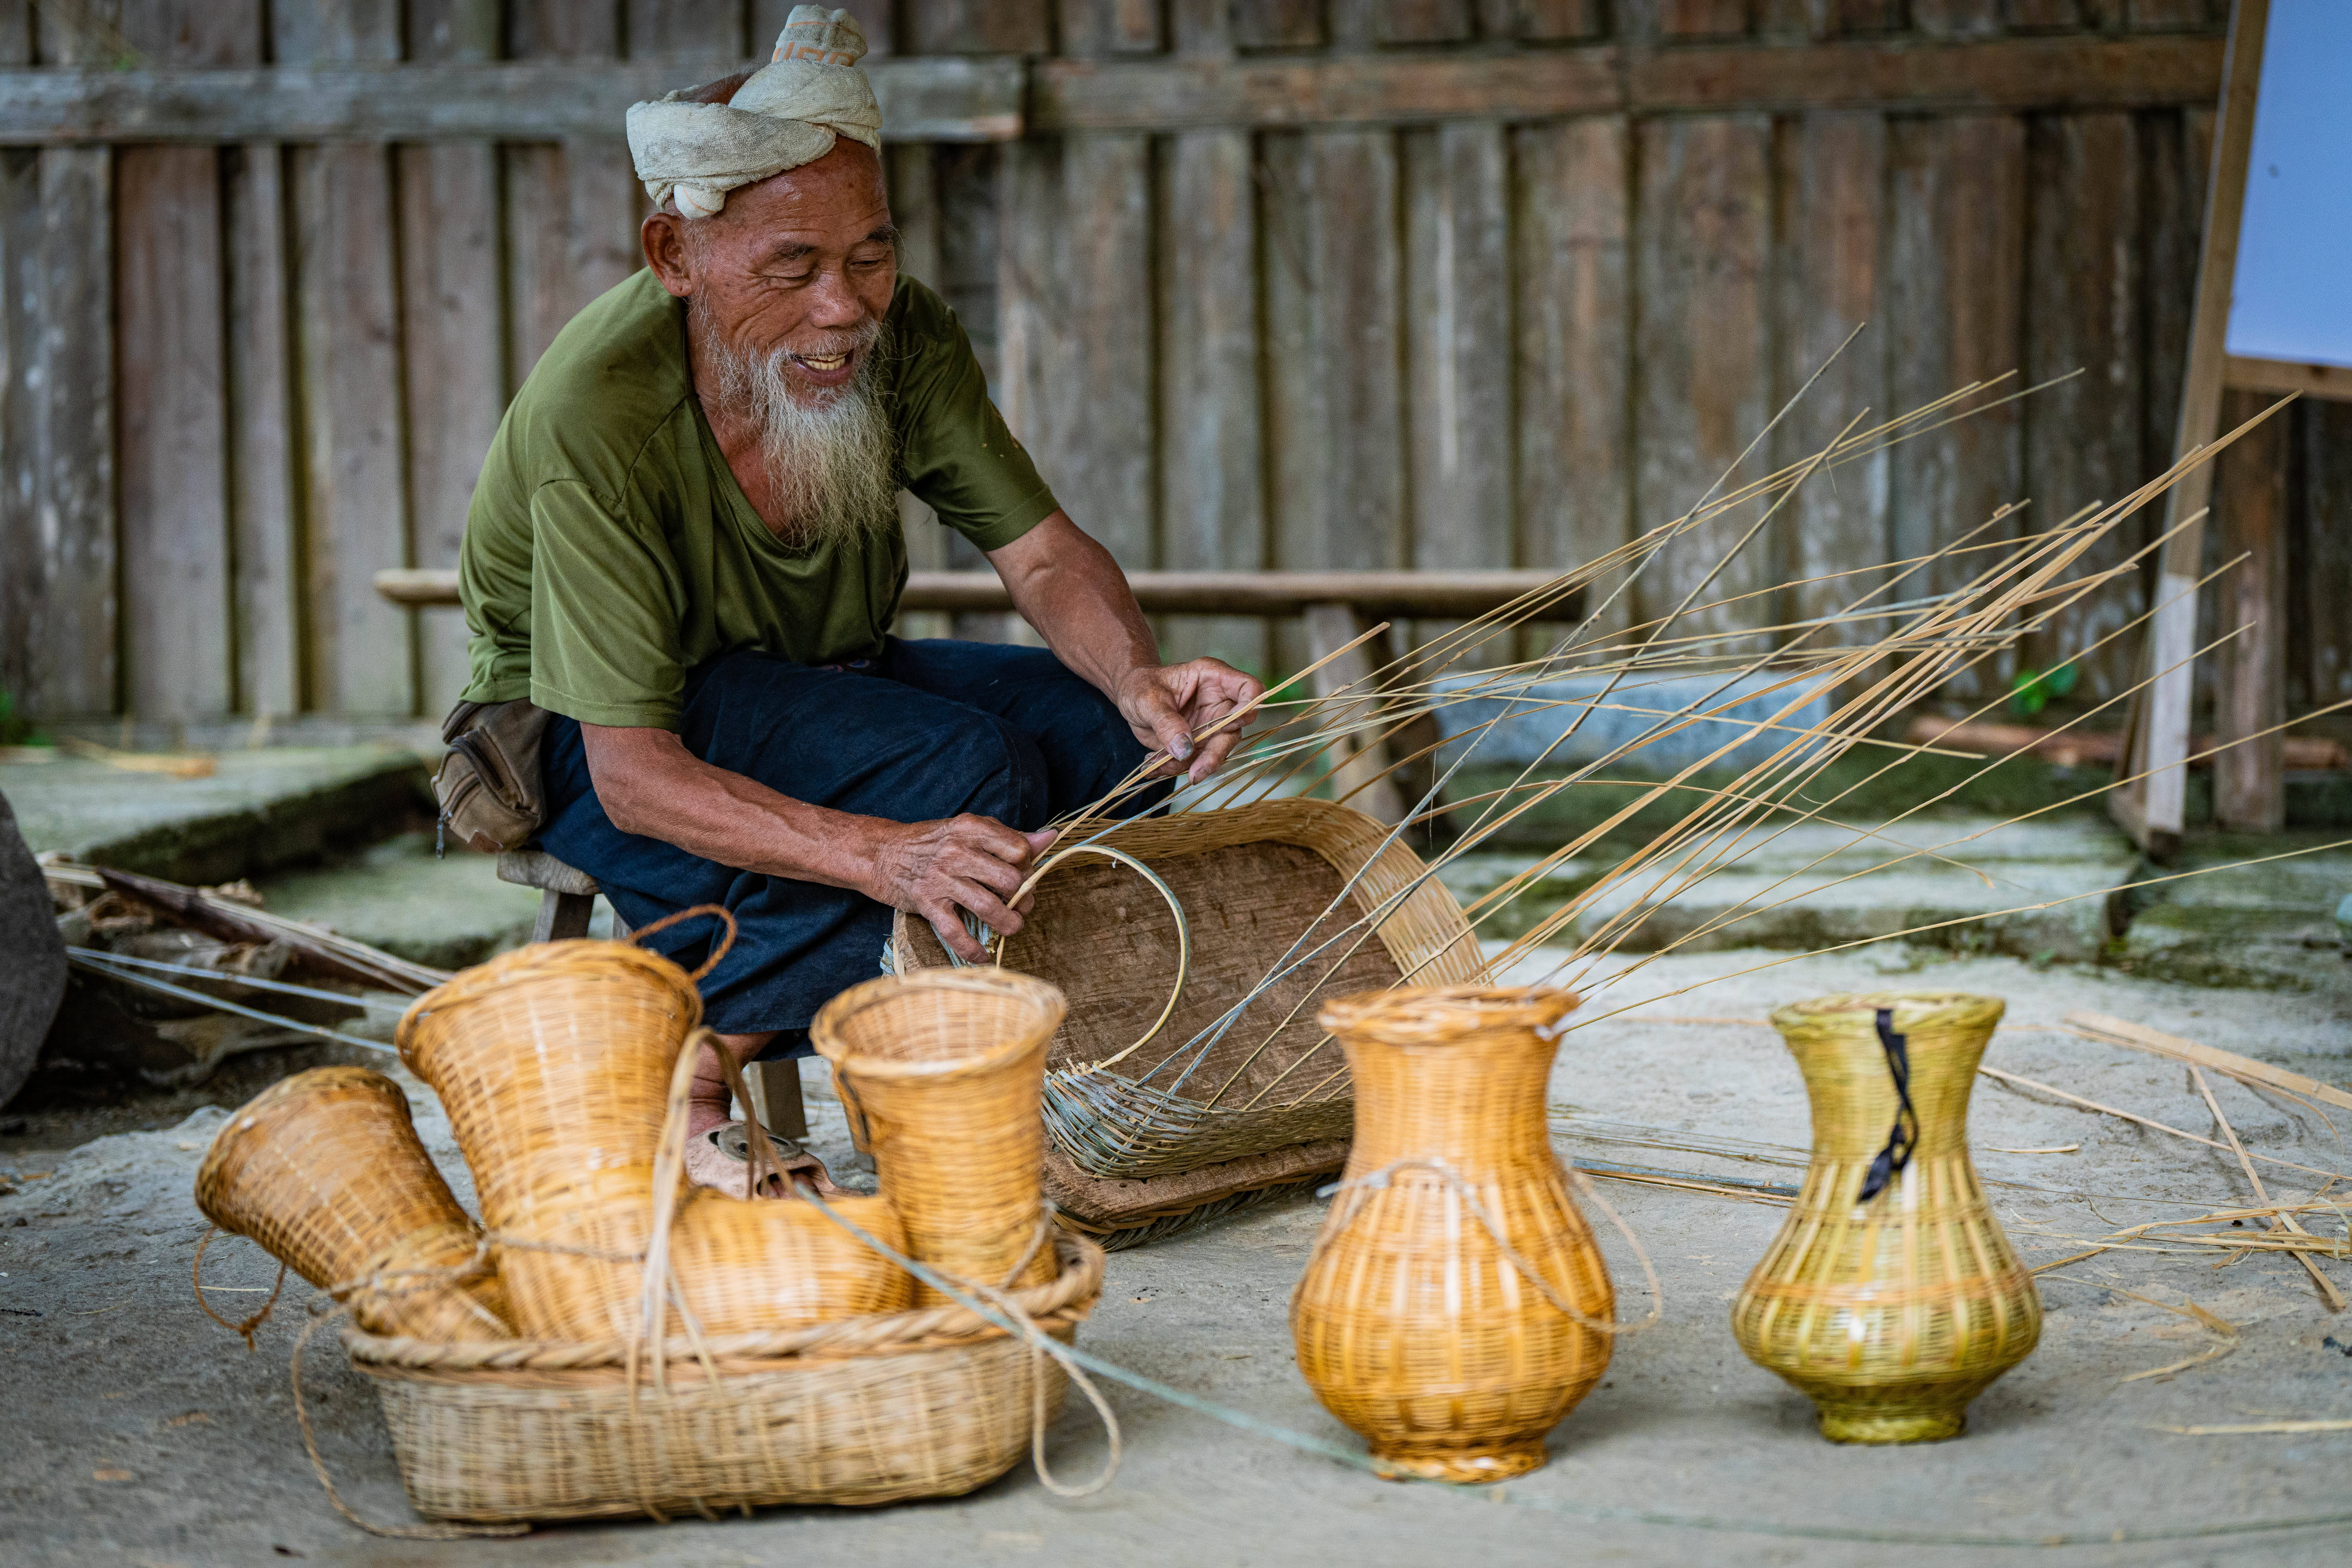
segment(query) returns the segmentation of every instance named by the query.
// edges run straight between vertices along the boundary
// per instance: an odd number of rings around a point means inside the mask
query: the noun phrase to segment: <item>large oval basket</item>
[[[411,1504],[426,1517],[487,1522],[683,1514],[788,1504],[868,1505],[965,1493],[1006,1473],[1030,1450],[1042,1376],[1046,1416],[1058,1408],[1067,1383],[1059,1363],[957,1305],[779,1331],[709,1339],[698,1350],[670,1340],[659,1384],[642,1367],[631,1382],[625,1345],[518,1341],[444,1345],[346,1331],[352,1362],[376,1383]],[[1066,1342],[1099,1298],[1104,1254],[1090,1242],[1066,1234],[1055,1237],[1057,1278],[1012,1297],[1041,1328]]]

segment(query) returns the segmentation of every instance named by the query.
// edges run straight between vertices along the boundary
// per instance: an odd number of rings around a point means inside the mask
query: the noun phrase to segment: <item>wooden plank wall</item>
[[[1834,608],[1856,563],[1923,553],[2016,498],[2033,503],[2009,530],[2043,527],[2137,482],[2168,457],[2212,123],[2208,109],[1794,111],[1733,104],[1671,114],[1068,132],[1000,145],[894,144],[888,166],[908,267],[963,314],[1004,409],[1077,519],[1138,568],[1567,566],[1675,516],[1717,486],[1815,451],[1866,408],[1878,420],[1974,379],[2084,373],[2045,394],[1837,469],[1704,589],[1709,550],[1755,520],[1728,517],[1606,613],[1622,626],[1699,594],[1701,624],[1726,632]],[[635,268],[641,204],[619,131],[580,142],[65,146],[0,152],[0,686],[37,714],[190,724],[435,717],[464,679],[464,634],[455,615],[388,608],[368,586],[380,566],[454,563],[476,468],[507,400],[572,312]],[[857,6],[878,54],[1024,54],[1102,61],[1524,54],[1616,40],[1662,50],[1857,38],[2001,39],[2216,33],[2221,0],[871,0]],[[0,67],[657,60],[694,68],[766,50],[790,0],[0,0]],[[2352,410],[2312,405],[2267,447],[2285,507],[2288,700],[2298,707],[2352,698]],[[1301,660],[1297,627],[1196,617],[1163,627],[1171,653],[1214,651],[1264,670]],[[2127,587],[2078,607],[2029,660],[2107,635],[2137,610]],[[982,564],[908,505],[919,566]],[[1864,322],[1811,397],[1740,462],[1781,403]],[[2128,679],[2128,639],[2091,656],[2085,690],[2105,696]],[[1954,696],[1988,697],[2011,672],[1989,667],[1955,683]],[[964,635],[1017,636],[997,617],[963,617]],[[2144,524],[2101,552],[2110,564],[2148,536]],[[1914,580],[1924,592],[1958,579],[1954,564]]]

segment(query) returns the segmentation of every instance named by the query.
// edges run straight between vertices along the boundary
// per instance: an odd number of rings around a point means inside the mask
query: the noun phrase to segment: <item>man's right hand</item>
[[[926,918],[949,951],[969,963],[988,963],[989,954],[964,925],[958,910],[968,910],[1000,934],[1019,931],[1031,900],[1012,900],[1027,873],[1057,836],[1051,830],[1024,834],[992,818],[965,813],[951,818],[908,824],[868,818],[870,881],[858,889],[879,902]]]

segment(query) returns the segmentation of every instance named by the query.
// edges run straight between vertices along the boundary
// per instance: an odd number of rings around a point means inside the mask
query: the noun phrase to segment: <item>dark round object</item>
[[[0,1105],[5,1105],[28,1077],[63,996],[67,976],[66,945],[56,926],[52,901],[37,864],[23,838],[5,795],[0,795]]]

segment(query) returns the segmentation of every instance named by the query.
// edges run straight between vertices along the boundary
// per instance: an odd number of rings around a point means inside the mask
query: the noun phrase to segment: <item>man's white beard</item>
[[[877,386],[879,363],[888,348],[882,323],[875,321],[809,352],[826,355],[855,348],[857,366],[849,384],[835,389],[796,389],[787,367],[791,351],[780,347],[763,353],[742,350],[705,321],[697,310],[696,332],[719,374],[718,402],[730,414],[750,419],[758,429],[771,500],[790,542],[810,549],[856,542],[898,525],[894,435]]]

